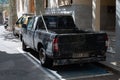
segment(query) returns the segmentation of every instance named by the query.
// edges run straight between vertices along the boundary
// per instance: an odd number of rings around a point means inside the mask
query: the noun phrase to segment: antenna
[[[44,18],[40,10],[40,14],[42,18],[46,31],[48,32],[47,26],[45,22]]]

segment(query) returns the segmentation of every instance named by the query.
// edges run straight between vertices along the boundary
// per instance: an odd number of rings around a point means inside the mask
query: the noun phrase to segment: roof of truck
[[[72,14],[41,14],[44,16],[72,16]],[[41,16],[40,14],[39,16]]]

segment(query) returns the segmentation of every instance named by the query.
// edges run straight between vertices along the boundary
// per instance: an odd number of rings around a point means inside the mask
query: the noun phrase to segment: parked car
[[[43,15],[43,17],[41,16],[32,17],[28,22],[28,24],[23,24],[22,29],[22,49],[25,50],[27,49],[27,46],[37,51],[39,55],[40,56],[38,56],[41,62],[42,66],[50,67],[51,66],[54,64],[58,64],[62,65],[67,64],[78,63],[95,62],[104,61],[106,60],[107,40],[108,42],[107,34],[103,32],[98,32],[82,30],[79,30],[75,24],[73,19],[72,16],[68,15]]]
[[[24,15],[23,16],[19,18],[14,26],[13,31],[13,35],[19,37],[20,39],[21,40],[22,40],[21,31],[22,24],[27,24],[28,22],[28,18],[30,18],[32,16]]]

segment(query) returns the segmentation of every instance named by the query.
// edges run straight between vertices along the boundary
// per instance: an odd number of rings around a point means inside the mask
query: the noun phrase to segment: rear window
[[[48,29],[75,29],[75,26],[72,16],[46,16],[48,17],[44,16],[45,21]]]
[[[45,19],[46,26],[47,24],[48,29],[53,29],[58,28],[57,24],[57,20],[58,20],[56,16],[49,16],[51,17],[47,17],[43,18]]]

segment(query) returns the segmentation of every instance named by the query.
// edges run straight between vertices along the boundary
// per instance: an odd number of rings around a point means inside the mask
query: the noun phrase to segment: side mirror
[[[22,28],[23,28],[27,29],[27,25],[26,24],[22,24]]]

